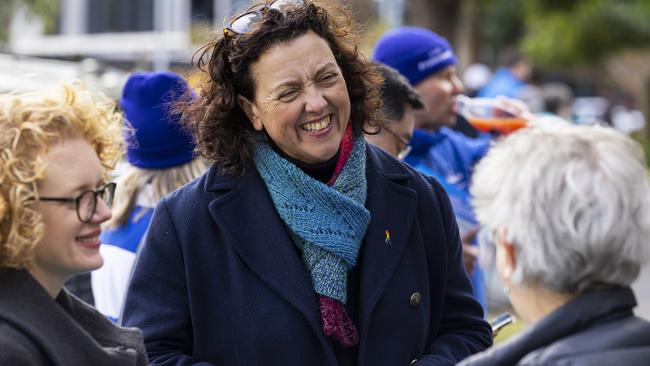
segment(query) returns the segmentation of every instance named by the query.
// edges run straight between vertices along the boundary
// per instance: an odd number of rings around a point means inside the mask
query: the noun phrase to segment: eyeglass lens
[[[255,12],[246,13],[242,15],[232,22],[231,27],[233,31],[239,34],[243,34],[249,32],[253,27],[256,24],[261,20],[260,14]]]
[[[286,8],[301,5],[305,2],[302,0],[276,0],[269,4],[268,8],[282,11],[286,9]]]
[[[87,191],[82,194],[78,199],[78,205],[77,209],[79,218],[82,222],[86,222],[90,220],[94,214],[96,206],[96,197],[94,191]]]
[[[98,197],[102,199],[109,207],[112,205],[113,198],[114,196],[115,184],[109,184],[97,192],[91,191],[84,192],[78,199],[77,204],[77,211],[79,218],[82,222],[87,222],[91,220],[96,211]]]

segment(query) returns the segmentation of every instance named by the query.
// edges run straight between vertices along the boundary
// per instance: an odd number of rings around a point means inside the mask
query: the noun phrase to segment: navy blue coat
[[[156,209],[128,291],[123,316],[124,324],[142,329],[150,362],[159,365],[337,365],[332,345],[322,331],[318,302],[308,274],[285,228],[257,171],[252,167],[240,178],[222,175],[214,165],[205,175],[162,200]],[[491,330],[482,317],[482,308],[472,296],[472,288],[463,266],[458,232],[447,196],[435,180],[423,176],[374,147],[369,147],[367,165],[368,192],[366,205],[372,216],[360,253],[358,327],[360,334],[358,365],[408,365],[416,358],[418,365],[450,365],[491,345]],[[422,300],[413,302],[410,297],[417,292]],[[391,241],[386,243],[386,229],[391,233]]]

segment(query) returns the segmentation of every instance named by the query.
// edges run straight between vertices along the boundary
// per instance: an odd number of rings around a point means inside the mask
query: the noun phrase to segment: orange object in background
[[[485,118],[474,117],[470,117],[466,119],[476,128],[481,131],[488,132],[496,130],[504,134],[508,134],[518,129],[526,126],[526,119],[522,118],[514,117],[509,117],[499,118],[495,117]]]

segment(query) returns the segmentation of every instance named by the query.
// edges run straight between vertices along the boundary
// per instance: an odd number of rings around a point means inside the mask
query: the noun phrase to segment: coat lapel
[[[362,263],[360,283],[359,314],[361,341],[365,338],[374,308],[384,292],[394,273],[400,261],[407,244],[415,215],[417,197],[415,191],[402,184],[413,176],[405,168],[393,162],[388,162],[381,166],[376,152],[369,148],[367,173],[368,183],[368,191],[366,206],[371,214],[371,219],[363,245],[361,263]],[[391,171],[391,164],[396,168]]]
[[[80,300],[72,297],[63,289],[55,302],[26,270],[2,269],[0,273],[0,323],[7,322],[27,336],[54,365],[92,365],[96,366],[111,365],[141,365],[146,364],[146,357],[141,335],[139,331],[122,329],[116,326],[94,309]]]
[[[251,269],[272,289],[284,298],[302,313],[311,325],[326,349],[331,349],[321,329],[320,311],[309,275],[281,219],[275,209],[263,181],[253,166],[250,166],[245,175],[239,179],[213,175],[214,179],[206,184],[207,191],[216,191],[219,197],[210,203],[209,210],[219,226],[230,233],[234,239],[231,243],[237,252]]]

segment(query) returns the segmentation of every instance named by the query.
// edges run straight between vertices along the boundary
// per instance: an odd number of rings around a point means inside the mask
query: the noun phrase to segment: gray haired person
[[[538,121],[530,127],[514,133],[495,145],[477,167],[471,188],[478,219],[491,232],[496,243],[496,263],[513,307],[530,326],[513,339],[499,346],[465,360],[461,365],[647,365],[650,358],[650,323],[633,315],[636,299],[629,286],[638,276],[642,265],[650,255],[650,187],[641,149],[633,140],[612,129],[599,126],[573,126],[563,122]]]

